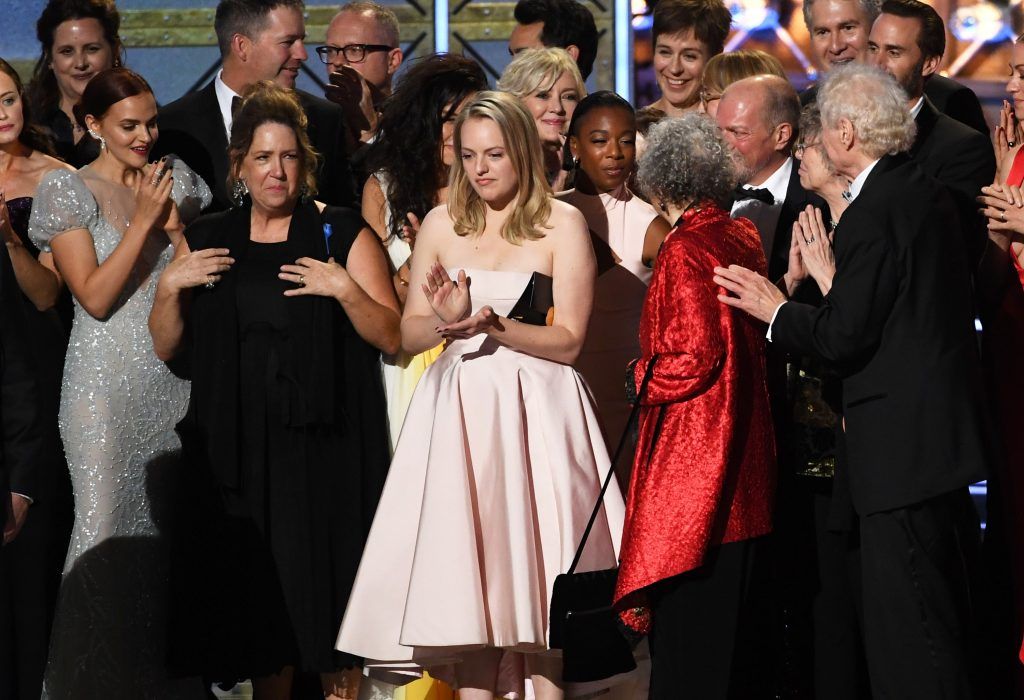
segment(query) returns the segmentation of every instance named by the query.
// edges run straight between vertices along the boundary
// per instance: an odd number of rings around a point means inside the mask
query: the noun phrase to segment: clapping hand
[[[478,334],[487,332],[489,328],[503,329],[500,319],[491,306],[484,306],[480,310],[460,321],[440,326],[438,330],[444,338],[453,340],[470,338]]]
[[[135,216],[133,220],[145,227],[147,233],[155,228],[159,222],[163,226],[169,225],[172,214],[167,208],[174,205],[170,198],[173,176],[167,172],[169,169],[166,157],[156,162],[146,165],[137,175],[133,186],[136,202]]]
[[[997,164],[997,168],[1001,168],[1004,158],[1024,141],[1024,131],[1017,119],[1012,105],[1005,99],[999,117],[999,122],[993,131],[992,142]]]
[[[826,228],[820,209],[809,205],[800,213],[794,225],[794,236],[800,248],[800,256],[806,270],[817,283],[823,294],[827,294],[832,285],[832,280],[835,274],[835,265],[832,244],[833,233]]]
[[[421,223],[417,216],[412,212],[407,212],[406,218],[402,225],[402,232],[401,237],[412,247],[414,247],[416,237],[421,227]]]
[[[426,282],[421,287],[431,307],[444,324],[453,324],[469,317],[471,310],[470,281],[467,277],[464,270],[460,270],[457,277],[457,282],[452,280],[443,266],[436,262],[431,265],[426,276]]]
[[[14,231],[10,220],[10,216],[5,196],[0,191],[0,237],[7,246],[21,245],[22,243],[16,232]]]

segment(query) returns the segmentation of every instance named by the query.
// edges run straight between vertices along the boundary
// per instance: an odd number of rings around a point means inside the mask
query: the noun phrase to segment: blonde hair
[[[517,54],[506,68],[497,82],[497,89],[522,98],[542,89],[550,89],[564,73],[568,72],[573,79],[580,99],[586,96],[586,88],[581,74],[575,61],[568,52],[561,48],[552,47],[525,50]]]
[[[787,78],[783,66],[777,58],[761,50],[739,50],[734,52],[718,54],[711,57],[705,65],[701,80],[703,89],[709,93],[720,95],[731,84],[745,78],[763,74],[775,75],[782,78]]]
[[[510,160],[517,177],[518,191],[512,210],[502,227],[500,235],[509,242],[518,246],[524,240],[538,240],[546,235],[539,229],[546,226],[551,213],[551,191],[544,172],[542,147],[534,119],[518,99],[506,93],[494,91],[482,91],[460,112],[455,125],[454,138],[455,161],[451,169],[447,209],[457,236],[477,235],[483,232],[485,225],[486,205],[472,185],[462,161],[462,130],[470,119],[489,119],[495,122],[501,132],[506,155]]]
[[[243,91],[242,100],[233,119],[228,151],[229,167],[227,190],[231,192],[237,180],[242,164],[250,149],[257,129],[265,123],[276,123],[291,128],[296,138],[301,169],[300,180],[304,183],[306,196],[311,197],[317,193],[316,172],[319,162],[319,156],[312,146],[307,133],[308,120],[295,92],[282,87],[269,80],[262,80]]]

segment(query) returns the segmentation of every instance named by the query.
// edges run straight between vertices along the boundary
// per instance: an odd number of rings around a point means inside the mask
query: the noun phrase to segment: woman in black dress
[[[72,112],[74,105],[78,103],[89,80],[103,70],[122,65],[123,46],[119,37],[120,15],[113,0],[49,0],[37,21],[36,30],[41,49],[28,90],[28,96],[40,124],[49,130],[55,144],[56,156],[78,169],[99,157],[100,143],[78,124]]]
[[[167,361],[189,348],[193,382],[189,414],[179,427],[195,481],[185,492],[189,516],[178,527],[177,586],[183,597],[180,610],[171,611],[178,624],[194,619],[195,629],[181,629],[173,663],[181,673],[202,673],[214,681],[253,677],[255,698],[288,698],[295,672],[319,672],[328,697],[354,697],[359,673],[340,673],[359,661],[333,651],[334,641],[387,470],[388,456],[384,397],[378,361],[381,352],[396,352],[400,343],[398,306],[384,253],[376,236],[353,210],[324,206],[312,200],[316,156],[305,133],[306,118],[292,94],[265,80],[248,91],[234,119],[229,151],[232,189],[240,203],[230,210],[200,218],[186,230],[184,242],[161,279],[150,321],[156,353]]]
[[[33,120],[18,73],[0,58],[0,231],[20,295],[23,309],[21,331],[34,364],[43,448],[34,466],[37,479],[31,510],[25,497],[13,496],[11,506],[23,528],[14,541],[5,543],[2,556],[7,566],[0,566],[0,698],[39,698],[47,656],[50,628],[73,519],[71,484],[56,420],[72,312],[70,296],[56,272],[51,253],[43,253],[29,240],[28,230],[34,192],[47,172],[69,167],[52,156],[52,145]]]

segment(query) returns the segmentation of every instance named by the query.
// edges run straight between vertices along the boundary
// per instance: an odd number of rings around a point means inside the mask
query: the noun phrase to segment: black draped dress
[[[360,661],[334,650],[334,643],[388,467],[386,412],[378,351],[360,338],[338,302],[320,297],[285,297],[283,291],[294,286],[277,278],[281,266],[305,256],[326,260],[329,254],[344,265],[353,242],[365,224],[355,211],[329,207],[321,215],[312,203],[298,205],[285,242],[267,244],[249,241],[249,206],[201,217],[185,233],[192,250],[226,246],[237,261],[214,289],[196,289],[189,319],[192,336],[192,396],[188,415],[179,427],[192,476],[183,506],[200,516],[183,518],[175,567],[177,628],[172,641],[172,664],[179,673],[201,673],[214,681],[269,675],[289,665],[305,671],[331,672]],[[323,232],[325,222],[334,228],[329,243]]]

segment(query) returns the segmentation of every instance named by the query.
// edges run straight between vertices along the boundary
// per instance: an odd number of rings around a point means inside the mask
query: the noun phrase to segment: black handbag
[[[614,476],[614,469],[623,451],[639,412],[640,402],[638,398],[634,405],[609,467],[594,508],[568,571],[557,576],[553,585],[549,625],[549,643],[551,648],[562,650],[563,669],[562,676],[565,682],[580,682],[597,681],[636,669],[630,644],[620,630],[612,603],[619,568],[577,573],[576,568],[581,558],[589,535],[603,504],[603,498]],[[655,355],[646,369],[638,395],[643,396],[657,360]]]

